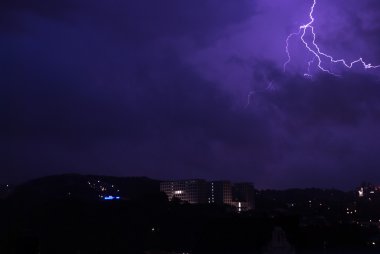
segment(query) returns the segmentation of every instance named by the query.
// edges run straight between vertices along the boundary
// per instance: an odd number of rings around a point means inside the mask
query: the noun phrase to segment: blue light
[[[108,195],[110,196],[106,196],[102,199],[107,200],[112,200],[117,199],[118,200],[121,198],[118,196],[115,197],[115,196]]]

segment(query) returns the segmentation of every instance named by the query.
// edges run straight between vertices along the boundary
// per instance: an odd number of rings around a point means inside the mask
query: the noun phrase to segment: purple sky
[[[363,71],[360,67],[349,70],[332,66],[342,77],[329,76],[318,71],[314,64],[311,68],[312,78],[303,77],[311,56],[296,38],[291,41],[290,51],[293,58],[285,74],[281,68],[287,59],[285,51],[285,40],[288,34],[297,31],[299,26],[308,22],[308,13],[313,0],[199,0],[186,1],[172,0],[108,0],[65,0],[54,2],[47,0],[2,0],[0,4],[0,90],[1,111],[5,117],[1,129],[1,148],[5,157],[0,166],[0,182],[15,182],[50,174],[73,172],[127,176],[144,175],[155,178],[202,178],[253,181],[258,188],[321,187],[352,188],[365,179],[380,184],[380,70]],[[337,57],[352,60],[361,57],[373,64],[380,64],[380,2],[376,0],[319,0],[315,10],[317,41],[323,50]]]

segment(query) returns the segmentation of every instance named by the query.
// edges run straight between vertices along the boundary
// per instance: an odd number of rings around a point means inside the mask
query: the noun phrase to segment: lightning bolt
[[[264,75],[264,79],[267,85],[266,90],[272,91],[277,89],[275,87],[272,80],[270,81],[268,80],[267,75]]]
[[[291,55],[289,49],[290,42],[293,37],[299,37],[301,41],[304,45],[307,50],[313,55],[313,60],[308,62],[308,72],[303,75],[306,77],[311,77],[310,70],[311,65],[317,60],[317,65],[320,70],[327,73],[336,76],[340,76],[337,74],[332,72],[324,67],[323,66],[323,61],[326,57],[331,63],[337,64],[341,64],[350,70],[355,64],[360,63],[364,69],[373,69],[380,68],[380,65],[373,65],[370,63],[366,63],[361,57],[358,59],[348,63],[345,59],[336,59],[332,56],[326,53],[322,52],[320,48],[316,42],[316,36],[315,30],[313,24],[315,20],[314,16],[313,16],[315,8],[317,4],[317,0],[313,0],[313,3],[310,9],[309,16],[309,22],[305,24],[300,26],[298,32],[290,33],[286,39],[286,49],[285,49],[288,59],[283,66],[284,72],[286,71],[286,67],[291,61]],[[312,38],[312,42],[308,42],[305,38],[309,31]]]
[[[314,63],[315,59],[315,55],[312,60],[308,61],[308,64],[307,73],[304,74],[305,77],[312,78],[311,72],[310,67],[311,69],[311,64]]]
[[[247,98],[247,102],[244,108],[248,108],[251,104],[253,99],[254,101],[255,97],[258,93],[275,91],[276,89],[276,88],[273,83],[273,81],[269,81],[266,76],[265,74],[264,76],[264,80],[266,84],[266,88],[264,89],[259,90],[257,89],[251,90],[248,94]]]
[[[249,97],[247,99],[247,103],[245,107],[243,108],[248,108],[251,103],[252,97],[254,96],[255,92],[254,91],[250,91],[247,97]]]

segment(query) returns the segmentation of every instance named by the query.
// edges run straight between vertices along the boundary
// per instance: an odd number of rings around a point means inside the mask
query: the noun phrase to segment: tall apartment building
[[[254,209],[254,186],[250,183],[239,183],[233,184],[228,181],[214,181],[208,182],[201,179],[194,179],[192,180],[185,180],[161,182],[160,186],[160,190],[166,193],[169,199],[178,198],[185,202],[188,202],[194,204],[200,203],[223,204],[235,206],[238,212]]]
[[[192,204],[199,203],[208,203],[208,184],[205,180],[199,179],[193,179],[191,180],[169,181],[165,182],[161,182],[160,187],[160,191],[165,192],[169,199],[170,200],[174,198],[178,198],[183,201],[188,202]]]
[[[225,204],[232,205],[232,200],[233,202],[232,195],[232,186],[231,182],[227,181],[212,181],[214,182],[209,182],[209,188],[208,203]]]

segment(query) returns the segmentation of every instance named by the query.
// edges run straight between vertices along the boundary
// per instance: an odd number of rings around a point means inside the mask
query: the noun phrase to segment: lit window
[[[358,192],[359,196],[359,197],[363,197],[364,195],[364,191],[362,187]]]

